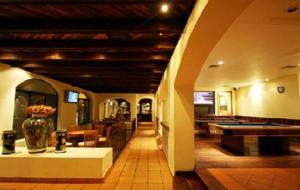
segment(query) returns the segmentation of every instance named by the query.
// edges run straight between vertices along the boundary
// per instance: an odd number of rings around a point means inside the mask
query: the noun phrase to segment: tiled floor
[[[225,189],[234,190],[275,190],[279,189],[286,190],[292,190],[296,189],[300,190],[300,168],[299,143],[293,141],[291,148],[291,155],[261,156],[236,156],[219,147],[218,142],[214,139],[197,139],[196,144],[197,172],[205,182],[212,189],[221,190]]]
[[[215,169],[211,168],[207,170],[226,188],[234,190],[236,189],[241,190],[300,190],[300,168],[294,168],[296,169],[288,168],[235,168],[237,169],[231,168],[223,168]]]
[[[255,156],[237,156],[228,151],[227,151],[220,147],[219,139],[199,138],[196,137],[195,147],[196,147],[195,151],[197,164],[197,168],[247,168],[251,166],[253,168],[300,168],[300,142],[292,142],[290,147],[291,151],[290,155],[277,155]]]
[[[140,129],[135,133],[135,135],[123,151],[104,180],[104,182],[100,184],[74,184],[62,183],[58,184],[44,183],[0,183],[0,190],[73,190],[172,190],[173,188],[173,178],[169,170],[166,158],[161,150],[158,150],[153,130],[149,130],[148,126],[146,130]],[[180,185],[182,182],[174,188],[180,190]],[[191,188],[182,188],[185,189],[193,189]]]

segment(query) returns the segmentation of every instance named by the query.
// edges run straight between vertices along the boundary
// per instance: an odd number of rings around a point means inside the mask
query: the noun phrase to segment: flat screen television
[[[213,105],[214,103],[214,92],[212,91],[201,91],[197,92],[194,92],[194,104],[199,105]]]
[[[69,91],[69,90],[65,92],[65,101],[68,103],[76,103],[78,102],[79,94],[80,93],[73,91]]]

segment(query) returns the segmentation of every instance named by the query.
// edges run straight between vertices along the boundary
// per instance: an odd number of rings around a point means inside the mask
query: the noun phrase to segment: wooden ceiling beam
[[[13,53],[1,53],[0,51],[0,60],[5,61],[5,60],[9,61],[10,60],[14,61],[18,60],[23,61],[40,61],[53,60],[53,56],[57,56],[61,57],[61,60],[57,60],[58,62],[71,61],[85,61],[85,62],[90,60],[92,61],[103,62],[116,62],[123,61],[121,62],[132,61],[166,61],[168,62],[172,54],[168,53],[154,53],[150,52],[140,53],[98,53],[83,52],[55,53],[51,52],[45,53],[29,52],[31,53],[19,53],[21,52]]]
[[[145,74],[149,74],[160,75],[163,73],[163,69],[162,68],[158,69],[145,69],[131,68],[123,69],[125,68],[120,69],[116,68],[111,68],[107,67],[106,69],[102,68],[97,68],[99,69],[94,68],[84,67],[78,68],[68,67],[54,68],[50,66],[43,68],[35,68],[25,69],[34,72],[44,73],[48,73],[50,72],[55,74],[59,73],[72,74],[79,73],[90,72],[86,74],[111,74],[116,75],[126,73],[130,75],[131,74],[138,74],[140,73]]]
[[[177,41],[175,40],[0,40],[0,50],[25,50],[45,49],[54,51],[55,50],[57,51],[65,49],[72,50],[84,50],[88,49],[99,50],[112,50],[117,51],[126,50],[147,49],[168,50],[172,50],[175,48]]]
[[[79,84],[86,84],[87,82],[94,81],[99,81],[105,83],[118,83],[121,81],[117,78],[106,78],[99,76],[101,77],[84,78],[82,77],[72,78],[72,82],[75,82]],[[122,78],[122,83],[135,83],[137,84],[142,83],[140,84],[147,83],[152,83],[159,84],[160,82],[160,78],[144,78],[144,80],[136,80],[136,78],[124,78],[123,80]],[[58,80],[69,80],[70,78],[71,77],[69,77],[60,76],[55,78]]]
[[[135,4],[139,5],[148,4],[161,4],[162,2],[161,0],[0,0],[0,4],[128,4]],[[167,0],[163,2],[168,2],[169,2],[173,4],[192,4],[196,2],[196,0]]]
[[[112,77],[125,78],[133,78],[137,77],[146,78],[159,78],[161,77],[163,73],[156,73],[144,71],[139,73],[138,72],[130,71],[119,72],[113,71],[83,71],[75,70],[61,71],[63,70],[57,71],[59,70],[53,71],[53,70],[49,68],[49,70],[34,70],[31,72],[38,74],[44,75],[46,74],[50,74],[58,77],[61,76],[65,76],[65,78],[69,77],[70,78],[84,77],[88,78],[92,78],[95,76],[108,78]]]
[[[102,33],[106,34],[123,33],[129,34],[134,33],[157,33],[158,36],[159,33],[172,34],[181,34],[182,31],[187,20],[151,20],[147,21],[143,20],[117,20],[113,21],[101,20],[95,20],[91,19],[87,20],[42,20],[44,19],[24,20],[0,19],[0,33],[9,33],[7,34],[16,33],[39,33],[62,34],[66,33],[69,34],[73,33],[78,34],[78,33],[82,34],[91,33],[95,34]]]
[[[100,80],[100,79],[109,80],[114,80],[118,79],[119,81],[119,82],[123,83],[122,80],[125,79],[133,79],[131,80],[138,79],[138,80],[145,79],[158,79],[156,80],[161,79],[161,76],[163,75],[145,75],[141,74],[129,75],[121,74],[119,75],[99,75],[95,77]],[[73,78],[75,80],[80,78],[82,78],[77,75],[79,74],[69,74],[69,75],[61,73],[57,74],[51,73],[44,73],[46,74],[36,72],[36,74],[41,74],[48,77],[52,78],[63,79],[67,79],[71,82]],[[87,77],[85,78],[93,79],[93,77]],[[127,85],[125,84],[124,84],[125,86]]]
[[[105,83],[105,81],[94,81],[96,80],[92,81],[92,80],[87,83],[88,82],[83,83],[85,82],[76,82],[76,84],[81,86],[82,85],[87,85],[87,84],[91,86],[107,86],[107,87],[111,86],[111,83]],[[143,83],[139,82],[133,83],[135,82],[130,82],[125,86],[129,87],[134,87],[139,86],[143,88],[144,87],[149,87],[149,86],[153,87],[157,87],[158,85],[157,83],[149,82],[145,82]],[[125,85],[120,84],[116,85],[115,83],[114,85],[121,87],[119,86],[123,86]]]
[[[62,67],[67,68],[71,67],[80,69],[84,67],[87,67],[93,69],[117,68],[122,69],[130,68],[133,69],[137,69],[141,68],[148,69],[165,68],[169,62],[165,61],[161,61],[157,60],[153,61],[146,60],[137,62],[137,61],[112,62],[108,60],[104,61],[92,60],[79,61],[59,60],[45,60],[36,62],[32,61],[32,62],[28,61],[16,60],[3,60],[2,63],[8,64],[12,66],[19,67],[25,69],[40,69],[49,67],[58,68]]]

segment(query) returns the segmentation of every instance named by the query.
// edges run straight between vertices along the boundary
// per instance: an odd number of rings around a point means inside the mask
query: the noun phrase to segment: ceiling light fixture
[[[169,10],[169,5],[167,3],[163,3],[161,6],[161,12],[163,13],[167,13]]]
[[[163,33],[159,33],[159,36],[163,36]]]
[[[218,60],[218,65],[223,65],[224,63],[224,61],[220,60],[219,62]]]
[[[269,78],[265,78],[264,80],[265,82],[269,82],[271,80]]]
[[[46,57],[46,59],[58,60],[63,59],[61,55],[58,53],[53,53],[55,54],[51,54],[51,55]]]
[[[96,56],[96,59],[100,60],[104,60],[108,58],[103,54],[98,54],[100,55]]]

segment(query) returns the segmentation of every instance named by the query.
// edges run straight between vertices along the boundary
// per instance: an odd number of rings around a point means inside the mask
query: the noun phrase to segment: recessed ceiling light
[[[10,53],[4,53],[6,54],[2,54],[0,57],[0,59],[8,60],[11,59],[16,59],[17,58],[14,54]]]
[[[167,13],[169,10],[169,5],[167,3],[163,3],[161,6],[161,12],[163,13]]]
[[[218,65],[223,65],[224,63],[223,59],[222,61],[221,59],[219,62],[218,60]]]
[[[298,65],[300,68],[300,63]]]
[[[26,68],[40,68],[45,66],[34,63],[29,63],[24,65],[21,67]]]
[[[288,13],[290,13],[294,12],[298,10],[298,6],[291,6],[289,7],[288,8]]]
[[[265,82],[269,82],[271,80],[269,78],[265,78],[264,80]]]
[[[100,54],[96,56],[96,59],[100,60],[104,60],[108,58],[103,54]]]
[[[79,75],[84,78],[89,78],[94,77],[92,75],[88,74],[81,74],[83,75]]]
[[[160,36],[163,36],[163,33],[159,33]]]
[[[58,53],[53,53],[55,54],[51,54],[51,55],[46,57],[46,59],[49,59],[58,60],[62,59],[62,56]]]

